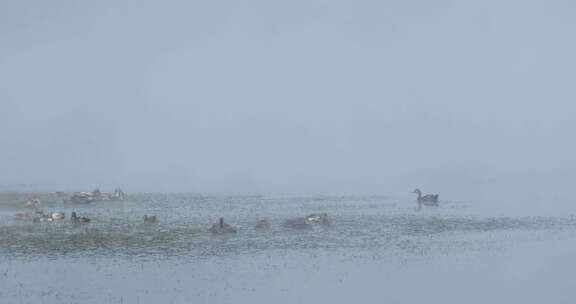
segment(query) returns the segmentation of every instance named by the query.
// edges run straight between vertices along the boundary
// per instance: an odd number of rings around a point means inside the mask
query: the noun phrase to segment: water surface
[[[14,303],[186,303],[309,302],[318,300],[345,303],[370,295],[399,302],[418,299],[413,292],[416,283],[427,286],[434,292],[444,284],[458,284],[464,289],[475,283],[484,288],[500,288],[492,283],[497,278],[485,270],[502,264],[506,256],[522,247],[553,242],[569,242],[576,237],[576,220],[567,212],[543,216],[528,212],[517,215],[490,207],[479,209],[475,202],[443,202],[439,208],[429,208],[417,213],[413,199],[381,196],[281,195],[234,196],[187,194],[134,194],[125,202],[102,202],[85,205],[67,204],[53,194],[41,194],[44,210],[74,212],[92,219],[88,225],[74,225],[69,222],[36,223],[14,219],[13,213],[24,212],[25,195],[3,194],[0,208],[0,297]],[[327,212],[333,224],[303,231],[288,229],[281,225],[284,220],[319,212]],[[221,216],[238,229],[237,235],[212,236],[207,230]],[[255,228],[256,221],[262,218],[270,219],[273,228],[263,231]],[[157,215],[159,224],[143,224],[143,214]],[[437,294],[438,300],[455,301],[461,297],[445,298],[446,294]],[[519,282],[511,278],[507,283]]]

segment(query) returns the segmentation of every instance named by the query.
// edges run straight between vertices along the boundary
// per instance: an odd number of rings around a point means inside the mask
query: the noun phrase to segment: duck
[[[67,196],[66,192],[62,191],[57,191],[53,194],[56,195],[58,197],[65,197]]]
[[[41,211],[36,211],[34,216],[33,218],[33,222],[37,223],[40,222],[50,222],[54,221],[54,219],[51,212],[47,213],[44,213],[46,212],[39,210]]]
[[[218,223],[213,224],[211,228],[208,230],[213,234],[219,234],[217,235],[224,234],[228,234],[235,233],[238,231],[230,225],[225,223],[223,218],[221,216]]]
[[[439,195],[437,194],[430,194],[422,195],[422,193],[420,189],[416,189],[412,192],[418,195],[417,201],[420,209],[422,205],[429,206],[438,206]]]
[[[327,213],[321,213],[319,214],[311,214],[307,216],[291,219],[286,220],[283,224],[283,226],[289,228],[293,229],[306,230],[312,230],[314,225],[320,225],[324,226],[331,225]]]
[[[321,213],[319,214],[312,214],[306,217],[306,221],[310,224],[330,225],[330,221],[327,214],[325,213]]]
[[[43,222],[53,222],[53,219],[49,217],[43,216],[39,216],[41,217],[35,217],[33,220],[34,223]]]
[[[262,230],[266,230],[271,228],[271,224],[269,220],[267,219],[262,219],[258,220],[255,226],[256,229]]]
[[[41,203],[39,199],[37,198],[29,198],[25,204],[25,207],[32,208],[39,208],[41,205]]]
[[[298,217],[300,218],[289,219],[284,221],[283,226],[287,228],[295,229],[300,230],[309,230],[314,229],[309,221],[308,222],[306,217]]]
[[[63,212],[51,212],[50,214],[49,212],[49,217],[53,220],[61,220],[65,219],[65,213]]]
[[[91,220],[89,218],[85,217],[78,217],[76,213],[77,212],[72,212],[71,215],[71,219],[72,223],[78,224],[83,223],[89,223]]]
[[[156,216],[155,215],[153,216],[144,215],[144,223],[157,223],[158,221]]]

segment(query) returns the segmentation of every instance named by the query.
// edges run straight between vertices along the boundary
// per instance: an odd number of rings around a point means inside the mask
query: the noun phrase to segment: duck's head
[[[419,193],[421,194],[421,190],[417,188],[418,189],[415,189],[412,193],[420,194]]]

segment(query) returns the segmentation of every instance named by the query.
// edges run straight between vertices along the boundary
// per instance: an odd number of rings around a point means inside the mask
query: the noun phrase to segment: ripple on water
[[[319,196],[313,197],[233,196],[209,196],[193,194],[137,194],[125,202],[107,202],[82,206],[66,204],[50,197],[41,198],[46,209],[65,211],[68,215],[72,210],[93,220],[88,225],[74,225],[67,221],[48,223],[35,223],[12,220],[11,214],[24,211],[16,196],[10,195],[10,201],[1,208],[0,221],[0,254],[6,257],[54,257],[111,256],[134,258],[185,257],[192,258],[298,250],[370,250],[400,254],[425,252],[430,250],[454,247],[462,248],[475,245],[462,239],[478,234],[511,231],[541,231],[565,229],[574,229],[576,222],[570,218],[544,217],[474,217],[438,211],[417,213],[405,207],[409,202],[401,203],[382,196]],[[297,231],[283,228],[281,223],[287,219],[315,212],[327,212],[334,223],[327,227],[318,226],[309,231]],[[236,235],[213,236],[206,230],[221,216],[240,230]],[[273,226],[268,230],[259,230],[254,227],[258,219],[264,217],[269,218]],[[142,219],[144,214],[157,215],[160,223],[146,226]]]

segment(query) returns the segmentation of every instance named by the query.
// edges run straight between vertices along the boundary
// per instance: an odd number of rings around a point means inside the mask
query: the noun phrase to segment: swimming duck
[[[153,216],[144,215],[144,223],[157,223],[158,221],[156,216],[155,215]]]
[[[321,213],[319,214],[311,214],[307,216],[293,219],[286,220],[283,224],[284,227],[295,229],[302,229],[300,230],[306,229],[308,230],[313,229],[313,225],[320,225],[324,226],[331,225],[327,213]]]
[[[330,221],[327,214],[325,213],[321,213],[319,214],[312,214],[306,217],[306,222],[310,224],[330,225]]]
[[[224,219],[220,218],[218,223],[214,224],[213,225],[209,230],[211,233],[216,234],[224,234],[235,233],[238,231],[237,230],[228,224],[224,223]]]
[[[60,191],[56,191],[54,194],[59,197],[65,197],[67,196],[66,192]]]
[[[26,207],[33,208],[37,208],[41,206],[41,203],[39,199],[37,198],[29,198],[25,204]]]
[[[271,228],[271,224],[269,220],[267,219],[260,219],[256,224],[255,228],[261,230],[269,229]]]
[[[284,220],[283,226],[287,228],[302,230],[309,230],[313,229],[313,228],[311,224],[307,219],[306,217],[298,217],[300,218],[289,219],[285,221]]]
[[[46,212],[39,210],[41,211],[36,211],[34,216],[33,218],[33,222],[50,222],[54,221],[54,219],[51,212],[49,213],[44,213]]]
[[[439,196],[438,194],[430,194],[422,195],[422,193],[420,189],[416,189],[412,192],[418,194],[417,203],[418,201],[419,207],[420,209],[422,205],[429,206],[438,206],[438,202]]]
[[[53,219],[49,217],[42,216],[40,217],[35,217],[33,220],[34,223],[43,222],[52,222],[53,220]]]
[[[72,212],[71,215],[71,219],[72,223],[78,224],[83,223],[89,223],[91,220],[89,218],[85,217],[78,217],[76,213],[77,212]]]
[[[65,213],[63,212],[51,212],[50,214],[49,212],[49,217],[53,219],[51,220],[61,220],[65,219]]]

